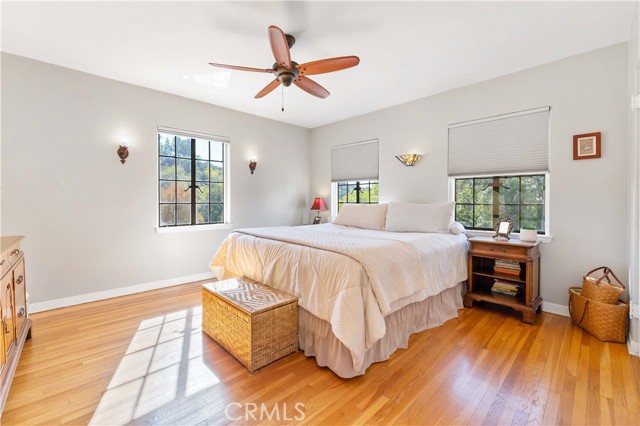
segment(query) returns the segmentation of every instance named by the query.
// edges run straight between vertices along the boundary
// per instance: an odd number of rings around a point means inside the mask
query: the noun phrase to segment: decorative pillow
[[[449,231],[452,234],[457,235],[461,234],[465,232],[464,226],[460,223],[452,220]]]
[[[455,202],[446,202],[444,203],[421,204],[399,203],[390,203],[388,208],[386,222],[386,230],[393,232],[418,232],[449,233]]]
[[[385,230],[385,221],[387,213],[387,204],[348,204],[346,203],[342,205],[340,212],[333,222],[334,224],[361,228],[375,230]]]

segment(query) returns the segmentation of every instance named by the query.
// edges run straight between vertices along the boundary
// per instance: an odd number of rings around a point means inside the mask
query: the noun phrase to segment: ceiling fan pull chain
[[[282,96],[282,102],[281,100],[282,108],[282,112],[284,112],[284,86],[282,86],[282,92],[281,90]]]

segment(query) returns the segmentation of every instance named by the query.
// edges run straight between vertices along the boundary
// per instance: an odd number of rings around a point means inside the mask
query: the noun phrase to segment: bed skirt
[[[459,284],[421,302],[413,303],[385,317],[386,333],[383,338],[374,344],[365,354],[365,362],[360,370],[354,369],[351,353],[334,335],[329,323],[316,317],[302,308],[299,308],[299,345],[307,357],[315,357],[318,365],[322,367],[328,367],[340,377],[349,378],[364,374],[367,368],[373,363],[387,360],[398,348],[408,348],[409,335],[442,325],[449,319],[458,317],[458,310],[463,308],[463,300],[464,282]]]

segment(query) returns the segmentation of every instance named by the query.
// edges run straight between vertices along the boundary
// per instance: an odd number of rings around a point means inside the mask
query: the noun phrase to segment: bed
[[[299,343],[306,356],[314,356],[318,365],[328,367],[341,377],[348,378],[364,374],[372,363],[386,360],[397,348],[406,348],[410,334],[441,325],[449,319],[455,318],[462,307],[462,293],[467,274],[466,254],[469,248],[465,234],[439,233],[392,232],[356,228],[331,224],[244,229],[234,231],[226,238],[211,262],[210,268],[219,279],[235,276],[244,276],[299,297]]]

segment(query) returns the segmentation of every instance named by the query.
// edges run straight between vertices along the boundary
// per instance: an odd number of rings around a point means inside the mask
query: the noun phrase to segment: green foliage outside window
[[[514,222],[514,231],[518,231],[523,227],[530,229],[535,229],[540,233],[545,233],[545,175],[530,175],[526,176],[511,176],[472,178],[455,179],[455,198],[456,204],[455,215],[456,221],[460,222],[468,229],[493,229],[496,219],[508,213]]]
[[[379,201],[379,183],[376,181],[363,181],[361,182],[353,181],[351,182],[340,182],[337,184],[338,190],[338,213],[344,203],[354,203],[377,204]]]
[[[161,226],[198,225],[198,224],[224,223],[224,151],[225,147],[223,142],[191,138],[163,133],[158,133],[159,152],[159,221]]]

